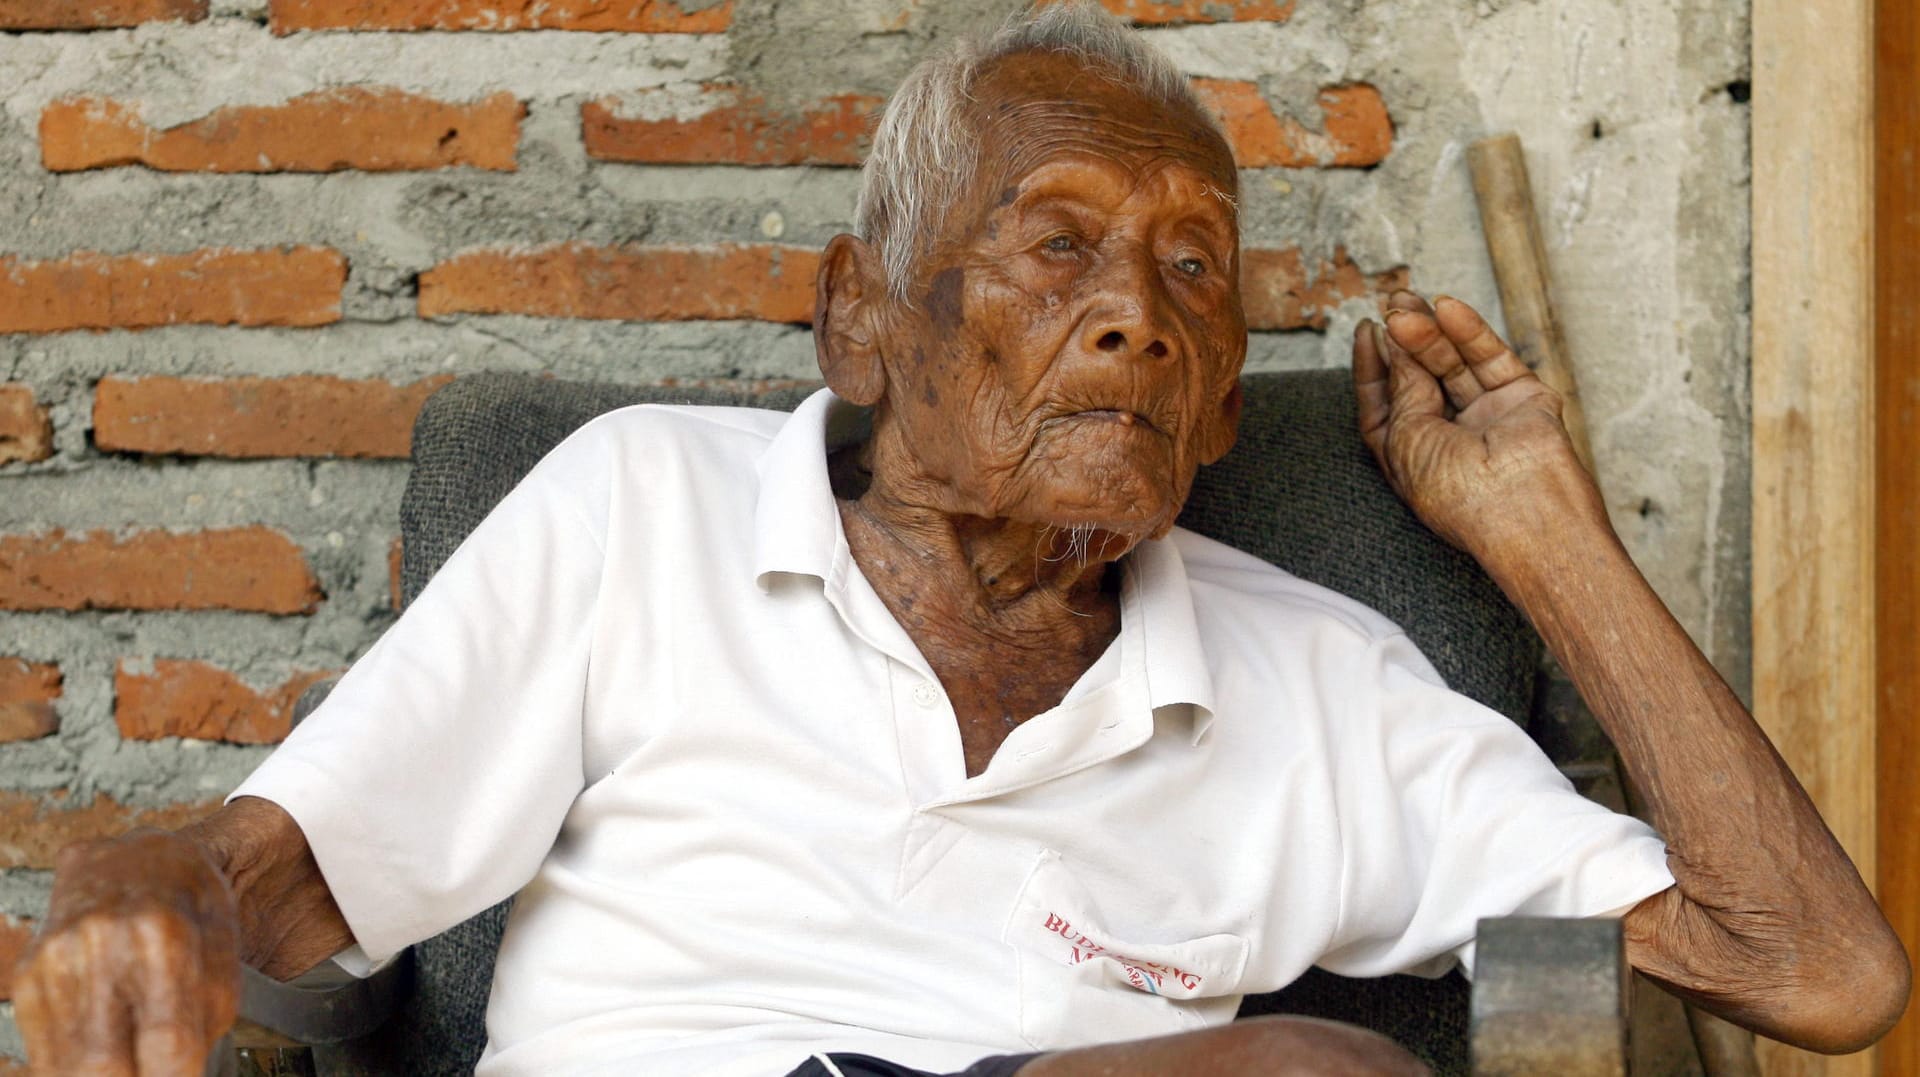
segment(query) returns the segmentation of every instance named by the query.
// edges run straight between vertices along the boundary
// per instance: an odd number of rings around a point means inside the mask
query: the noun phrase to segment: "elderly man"
[[[829,387],[791,415],[727,409],[637,407],[595,420],[549,456],[456,553],[416,604],[218,815],[178,835],[148,832],[66,853],[46,929],[15,981],[19,1016],[36,1066],[45,1072],[189,1073],[232,1017],[238,959],[287,976],[328,958],[375,960],[518,892],[490,1003],[484,1073],[984,1074],[1417,1072],[1411,1056],[1367,1033],[1284,1018],[1228,1024],[1241,994],[1276,989],[1312,965],[1376,975],[1467,954],[1478,916],[1623,914],[1632,964],[1690,999],[1772,1036],[1831,1052],[1871,1043],[1902,1011],[1906,959],[1859,878],[1763,735],[1634,570],[1559,425],[1556,402],[1467,305],[1396,295],[1386,326],[1362,325],[1353,351],[1363,439],[1422,520],[1480,561],[1535,623],[1617,743],[1662,835],[1580,800],[1510,723],[1446,691],[1402,635],[1369,610],[1173,526],[1195,473],[1233,442],[1246,335],[1237,287],[1236,173],[1227,144],[1175,71],[1115,23],[1080,6],[1052,6],[916,71],[881,121],[854,236],[829,243],[818,279],[816,346]]]

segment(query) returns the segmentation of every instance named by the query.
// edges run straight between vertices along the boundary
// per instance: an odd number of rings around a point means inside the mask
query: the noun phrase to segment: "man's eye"
[[[1177,260],[1174,265],[1183,273],[1191,277],[1200,277],[1206,272],[1206,263],[1198,258],[1189,257]]]
[[[1073,238],[1069,235],[1062,233],[1048,237],[1043,243],[1044,248],[1051,251],[1062,252],[1071,251],[1075,245]]]

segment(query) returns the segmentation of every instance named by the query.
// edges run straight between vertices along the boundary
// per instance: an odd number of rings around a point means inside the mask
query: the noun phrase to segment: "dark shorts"
[[[905,1066],[870,1056],[850,1053],[829,1053],[828,1056],[844,1077],[1011,1077],[1022,1065],[1039,1056],[1035,1054],[997,1055],[981,1059],[962,1071],[945,1076]],[[816,1059],[810,1058],[789,1073],[786,1077],[832,1077],[832,1071]]]

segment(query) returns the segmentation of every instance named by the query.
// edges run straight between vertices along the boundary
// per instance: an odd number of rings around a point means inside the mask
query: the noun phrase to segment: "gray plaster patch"
[[[262,24],[268,20],[271,0],[211,0],[208,14],[211,19],[241,19]]]
[[[160,128],[195,120],[223,106],[277,104],[302,94],[340,86],[388,87],[453,100],[471,100],[502,91],[541,98],[610,94],[718,76],[726,65],[727,35],[587,33],[560,31],[497,33],[421,32],[372,34],[306,33],[277,36],[243,19],[222,19],[196,23],[150,23],[134,29],[77,34],[0,35],[0,100],[15,119],[32,125],[46,103],[74,95],[137,99],[144,122]]]
[[[38,919],[43,918],[52,884],[52,872],[28,869],[0,870],[0,909],[5,909],[10,914]]]

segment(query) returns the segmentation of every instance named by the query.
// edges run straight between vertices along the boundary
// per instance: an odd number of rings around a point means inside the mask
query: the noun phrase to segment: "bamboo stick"
[[[1480,140],[1470,147],[1468,157],[1485,237],[1501,297],[1508,340],[1521,359],[1563,399],[1563,419],[1577,455],[1589,472],[1597,475],[1583,409],[1561,329],[1552,307],[1548,267],[1519,136],[1507,134]]]

